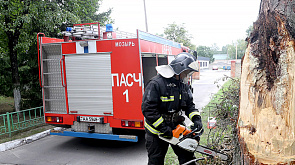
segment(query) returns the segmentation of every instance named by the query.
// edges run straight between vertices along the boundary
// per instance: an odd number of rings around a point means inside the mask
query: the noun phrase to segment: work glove
[[[195,131],[200,131],[203,127],[201,117],[202,116],[196,115],[192,118],[193,123],[194,123],[191,128],[193,130],[198,129]]]
[[[201,130],[197,132],[199,133],[194,133],[194,137],[193,138],[199,142],[200,140],[200,136],[203,134],[204,130],[205,129],[201,129]]]
[[[162,133],[159,135],[165,138],[170,139],[173,137],[172,128],[168,126],[164,126],[166,127],[162,127],[159,131]]]
[[[173,117],[173,121],[174,125],[173,124],[174,130],[178,124],[182,124],[185,120],[186,119],[182,116],[178,116],[174,118]]]

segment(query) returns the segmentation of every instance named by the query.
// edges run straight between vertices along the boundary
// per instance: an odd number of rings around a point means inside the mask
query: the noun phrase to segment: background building
[[[206,57],[198,56],[198,61],[200,64],[200,69],[202,69],[209,68],[209,64],[210,58]]]

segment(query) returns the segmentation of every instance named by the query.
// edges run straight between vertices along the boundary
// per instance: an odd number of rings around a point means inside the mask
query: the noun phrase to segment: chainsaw
[[[199,145],[199,142],[195,139],[197,138],[203,133],[203,129],[199,131],[196,130],[198,129],[192,130],[189,129],[189,128],[179,124],[172,132],[173,135],[171,139],[166,138],[159,135],[159,138],[174,145],[178,145],[179,147],[191,152],[198,152],[205,155],[216,158],[219,158],[224,161],[228,160],[228,156],[227,155],[217,151],[215,151],[209,148]]]

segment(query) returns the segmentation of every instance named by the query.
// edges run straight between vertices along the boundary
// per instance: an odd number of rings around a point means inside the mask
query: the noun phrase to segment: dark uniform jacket
[[[164,134],[168,131],[175,128],[176,124],[177,124],[175,120],[173,120],[173,116],[181,110],[185,112],[186,116],[187,116],[192,120],[194,116],[198,115],[199,117],[200,114],[196,108],[195,110],[195,105],[193,102],[193,98],[192,93],[188,85],[180,81],[175,79],[174,77],[170,78],[165,78],[160,75],[158,75],[152,78],[145,89],[145,91],[142,102],[142,112],[145,118],[145,125],[146,131],[151,133],[161,135],[159,134]],[[169,126],[170,130],[166,127]]]

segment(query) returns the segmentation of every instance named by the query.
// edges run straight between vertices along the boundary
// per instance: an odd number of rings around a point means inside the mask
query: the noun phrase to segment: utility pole
[[[144,2],[144,7],[145,17],[146,31],[147,33],[148,31],[148,27],[147,20],[146,7],[145,0],[143,0]]]
[[[237,48],[238,42],[236,45],[236,62],[237,60]]]

